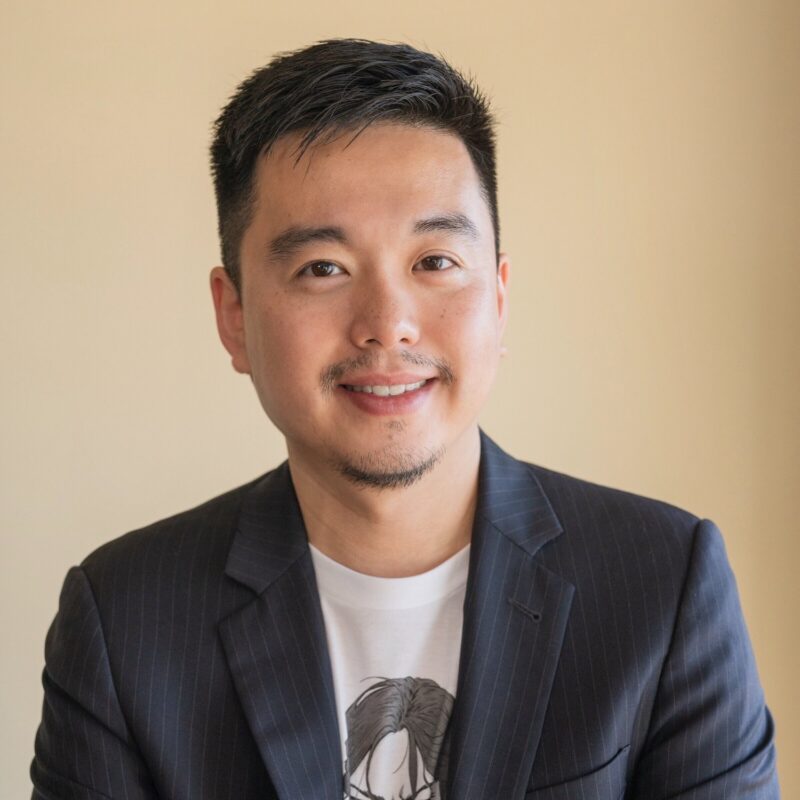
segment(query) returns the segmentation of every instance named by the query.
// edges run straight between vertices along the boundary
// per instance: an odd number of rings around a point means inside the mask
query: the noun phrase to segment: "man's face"
[[[237,370],[250,374],[266,413],[286,437],[290,457],[330,466],[360,483],[391,486],[412,483],[474,427],[495,375],[506,316],[505,294],[509,265],[504,255],[496,264],[491,217],[466,148],[457,136],[432,129],[385,123],[369,126],[351,144],[352,134],[310,148],[296,165],[294,151],[300,135],[287,135],[257,164],[255,211],[241,244],[242,303],[220,267],[211,273],[220,334]]]

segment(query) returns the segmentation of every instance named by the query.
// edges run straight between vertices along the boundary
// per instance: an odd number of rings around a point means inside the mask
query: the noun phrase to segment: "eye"
[[[342,269],[337,265],[331,262],[323,261],[317,261],[303,267],[298,274],[301,276],[308,276],[318,278],[330,277],[337,274],[341,273]]]
[[[447,256],[439,255],[432,255],[424,257],[417,263],[421,265],[422,271],[427,271],[442,272],[456,266],[455,262]]]

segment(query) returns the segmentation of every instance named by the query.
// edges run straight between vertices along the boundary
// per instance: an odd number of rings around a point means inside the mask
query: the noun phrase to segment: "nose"
[[[362,349],[379,348],[391,349],[398,346],[407,347],[412,346],[418,342],[420,334],[418,313],[411,288],[400,285],[397,278],[377,276],[364,284],[353,299],[352,316],[350,335],[353,344]]]

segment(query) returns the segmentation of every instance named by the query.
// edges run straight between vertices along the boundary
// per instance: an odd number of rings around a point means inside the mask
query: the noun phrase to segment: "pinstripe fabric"
[[[713,524],[665,504],[585,482],[512,459],[482,434],[479,498],[474,524],[456,700],[446,738],[450,769],[442,784],[449,800],[601,798],[777,798],[772,732],[720,533]],[[34,798],[126,798],[331,800],[342,796],[339,736],[322,612],[300,512],[286,463],[267,475],[199,507],[107,543],[68,573],[46,644],[45,699],[33,765]]]

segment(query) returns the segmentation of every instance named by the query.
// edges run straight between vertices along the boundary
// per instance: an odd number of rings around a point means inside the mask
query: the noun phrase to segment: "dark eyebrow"
[[[347,244],[347,238],[343,228],[331,226],[325,227],[315,227],[291,226],[274,238],[268,246],[268,252],[270,259],[279,261],[289,259],[301,248],[311,243],[318,242],[331,242],[343,244]]]
[[[290,259],[297,251],[309,244],[317,242],[330,242],[348,245],[348,239],[343,228],[336,226],[313,227],[301,226],[291,226],[271,240],[268,246],[268,257],[274,261],[282,261]],[[420,234],[437,231],[451,232],[473,240],[479,239],[479,231],[470,218],[460,213],[449,213],[419,220],[413,224],[413,233]]]
[[[452,232],[466,237],[473,240],[479,239],[479,232],[476,226],[469,217],[460,213],[450,213],[420,220],[415,223],[413,229],[415,233],[424,233],[434,231],[441,231]]]

